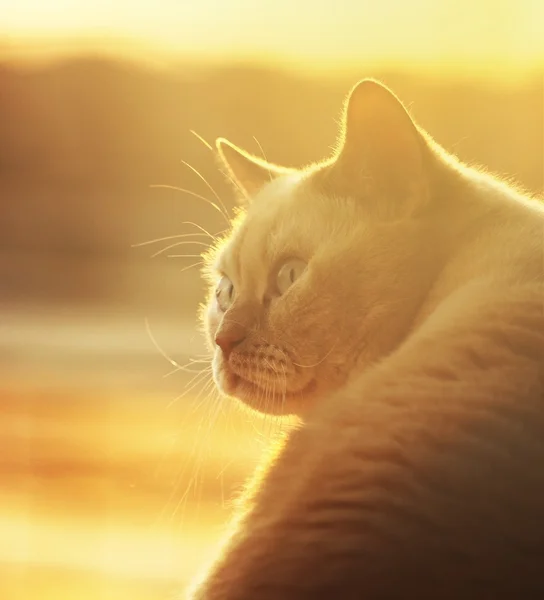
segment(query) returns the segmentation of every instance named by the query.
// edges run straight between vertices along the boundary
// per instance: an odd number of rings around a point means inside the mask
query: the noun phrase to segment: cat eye
[[[232,283],[227,276],[222,276],[217,286],[215,291],[215,295],[219,309],[224,312],[229,308],[232,303],[234,296],[234,287]]]
[[[289,288],[303,273],[307,265],[303,260],[294,258],[286,261],[279,269],[276,282],[279,293],[284,294]]]

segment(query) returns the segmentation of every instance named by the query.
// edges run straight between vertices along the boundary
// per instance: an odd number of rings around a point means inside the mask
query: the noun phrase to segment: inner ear
[[[244,200],[248,201],[268,182],[279,176],[293,172],[293,169],[291,169],[273,164],[250,154],[223,138],[219,138],[216,142],[217,151],[230,179],[241,194]]]
[[[345,108],[340,148],[336,158],[335,168],[341,175],[344,186],[357,186],[382,199],[384,195],[396,205],[387,207],[406,214],[426,200],[427,192],[424,158],[425,140],[401,102],[387,87],[373,80],[363,80],[354,87],[348,97]]]

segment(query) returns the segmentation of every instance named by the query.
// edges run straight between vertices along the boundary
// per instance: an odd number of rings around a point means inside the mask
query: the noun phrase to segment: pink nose
[[[242,342],[246,336],[245,328],[239,324],[229,323],[220,327],[215,336],[215,342],[218,347],[220,347],[225,357],[229,356],[235,346]]]

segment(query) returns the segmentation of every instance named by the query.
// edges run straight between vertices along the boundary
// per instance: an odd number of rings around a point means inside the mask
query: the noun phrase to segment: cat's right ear
[[[249,202],[254,195],[268,182],[281,175],[292,172],[293,170],[269,163],[250,154],[223,138],[219,138],[216,142],[216,146],[220,160],[227,171],[227,175],[241,196],[240,200],[243,202]]]

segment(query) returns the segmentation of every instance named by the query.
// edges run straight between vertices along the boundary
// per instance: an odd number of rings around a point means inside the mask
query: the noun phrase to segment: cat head
[[[337,151],[327,161],[302,169],[285,168],[262,161],[222,139],[217,141],[217,150],[228,175],[243,198],[244,207],[233,221],[231,232],[206,257],[205,273],[210,285],[210,296],[202,314],[209,342],[213,352],[213,373],[218,389],[261,412],[280,414],[304,413],[326,393],[338,388],[355,372],[359,373],[393,350],[405,336],[428,287],[430,254],[423,215],[431,203],[428,162],[431,154],[426,137],[418,129],[399,100],[386,87],[372,80],[364,80],[354,87],[346,101]]]

